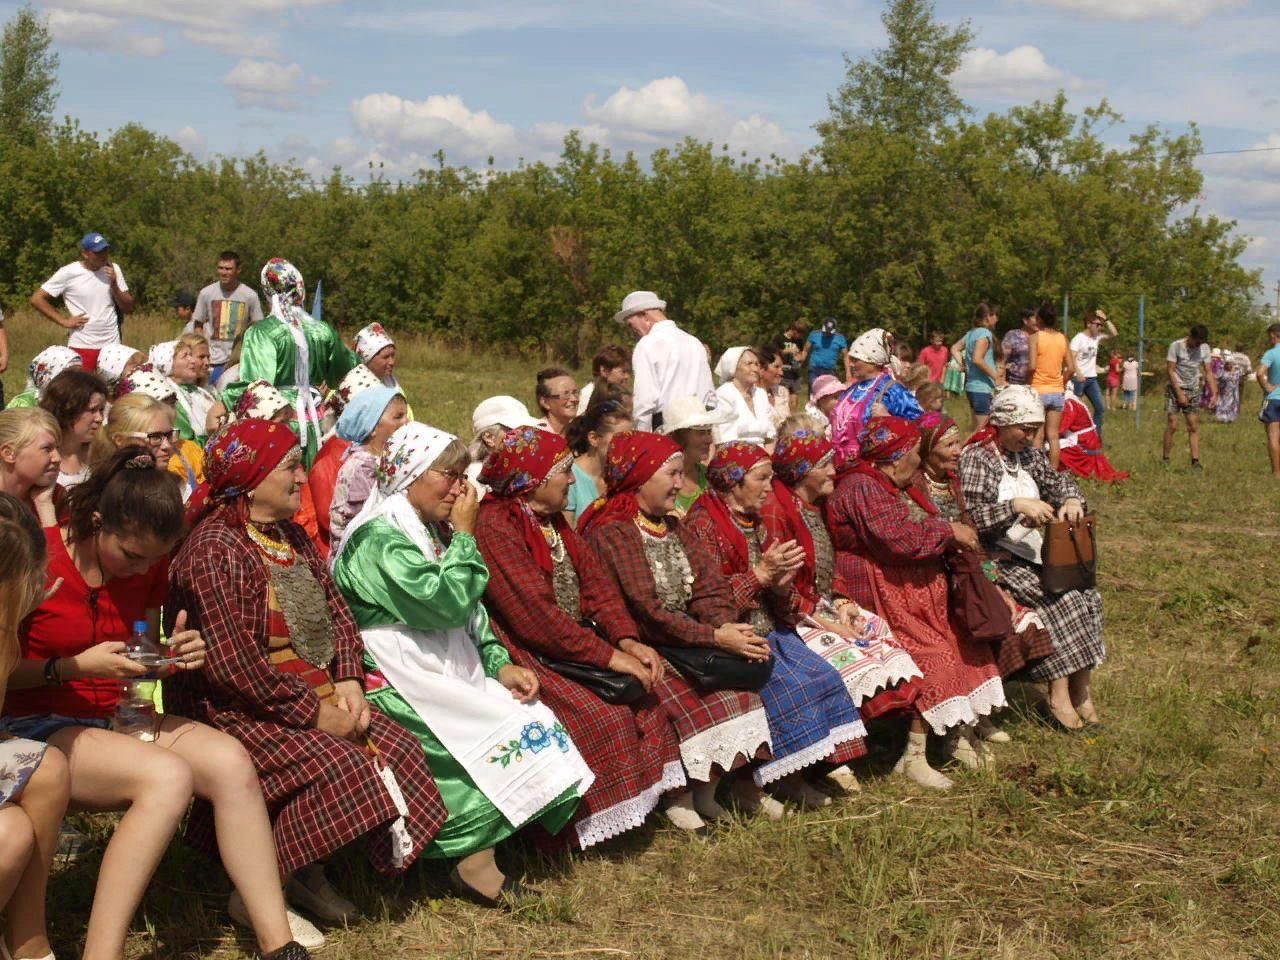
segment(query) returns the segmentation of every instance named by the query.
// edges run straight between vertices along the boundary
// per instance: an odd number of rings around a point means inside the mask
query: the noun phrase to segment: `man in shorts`
[[[1185,419],[1188,432],[1192,469],[1201,469],[1199,445],[1199,400],[1202,388],[1202,374],[1209,386],[1209,406],[1216,406],[1218,385],[1210,365],[1211,354],[1208,345],[1208,330],[1202,323],[1190,327],[1189,336],[1172,342],[1167,353],[1167,372],[1169,383],[1166,392],[1167,425],[1163,436],[1163,461],[1169,463],[1179,414]]]
[[[1270,346],[1261,359],[1256,375],[1264,394],[1259,420],[1264,424],[1271,468],[1273,477],[1280,477],[1280,323],[1273,323],[1267,329]]]

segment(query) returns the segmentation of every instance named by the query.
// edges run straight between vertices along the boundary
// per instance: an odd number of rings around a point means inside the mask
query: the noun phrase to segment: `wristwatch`
[[[57,686],[63,683],[60,670],[59,658],[55,656],[47,659],[43,668],[43,677],[46,686]]]

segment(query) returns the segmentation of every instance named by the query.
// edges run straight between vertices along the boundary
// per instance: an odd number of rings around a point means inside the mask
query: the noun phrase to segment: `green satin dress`
[[[232,411],[248,384],[258,380],[265,380],[275,386],[293,407],[297,400],[296,343],[285,322],[273,314],[248,328],[244,336],[240,364],[240,380],[223,391],[223,403]],[[309,359],[309,383],[324,395],[326,385],[331,389],[336,388],[343,378],[359,361],[355,354],[345,346],[333,328],[308,316],[303,319],[303,333],[308,345]],[[317,430],[308,431],[307,442],[304,446],[304,459],[308,469],[313,462],[319,446]],[[290,421],[291,427],[301,435],[296,421]]]
[[[38,397],[34,390],[30,391],[25,391],[13,397],[7,404],[5,409],[27,409],[36,407],[38,404]]]
[[[384,519],[375,518],[356,530],[336,562],[333,575],[361,628],[400,623],[421,630],[441,630],[467,625],[487,586],[488,572],[472,535],[456,532],[440,561],[430,561],[404,533]],[[365,692],[369,703],[414,734],[422,743],[427,762],[448,811],[448,819],[422,856],[438,858],[458,858],[494,846],[518,830],[487,798],[431,731],[425,722],[393,687],[387,685]],[[581,797],[571,788],[533,818],[553,835],[569,824]],[[510,656],[492,631],[486,614],[477,645],[486,676],[496,678],[500,667],[511,663]],[[366,653],[366,667],[377,667]]]

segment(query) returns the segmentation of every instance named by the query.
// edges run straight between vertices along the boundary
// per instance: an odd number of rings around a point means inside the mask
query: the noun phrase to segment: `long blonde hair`
[[[47,553],[44,535],[35,517],[22,501],[9,493],[0,493],[0,706],[8,679],[20,656],[19,637],[19,624],[39,603],[43,594]]]
[[[106,421],[95,437],[90,454],[90,463],[95,464],[110,457],[121,446],[139,444],[139,438],[124,436],[128,434],[149,432],[152,420],[159,413],[173,414],[173,408],[141,392],[132,392],[115,401],[109,409]]]
[[[9,447],[16,453],[20,451],[35,440],[41,432],[46,431],[53,435],[57,443],[61,445],[61,430],[55,417],[44,409],[36,407],[0,411],[0,448]]]

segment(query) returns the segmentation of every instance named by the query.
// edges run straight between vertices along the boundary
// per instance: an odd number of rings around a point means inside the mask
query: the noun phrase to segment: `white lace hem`
[[[927,710],[922,710],[921,715],[935,733],[942,736],[950,727],[975,723],[979,718],[1007,705],[1001,677],[991,677],[966,695],[950,698]]]
[[[718,724],[681,743],[680,752],[689,780],[706,782],[712,778],[712,771],[717,766],[726,771],[732,768],[735,759],[740,753],[750,761],[760,748],[772,746],[765,710],[762,705],[742,715]]]
[[[662,794],[685,787],[687,782],[682,765],[678,760],[665,764],[660,780],[637,795],[575,823],[575,827],[580,847],[584,849],[641,826],[647,817],[656,807]]]
[[[846,687],[855,703],[859,705],[881,691],[889,689],[904,681],[923,676],[922,672],[911,656],[903,650],[890,654],[883,663],[873,663],[846,678]]]
[[[827,736],[804,749],[761,765],[754,771],[753,778],[757,786],[762,786],[782,778],[821,760],[834,752],[837,747],[847,742],[868,736],[864,723],[860,719],[851,723],[842,725],[830,731]]]

